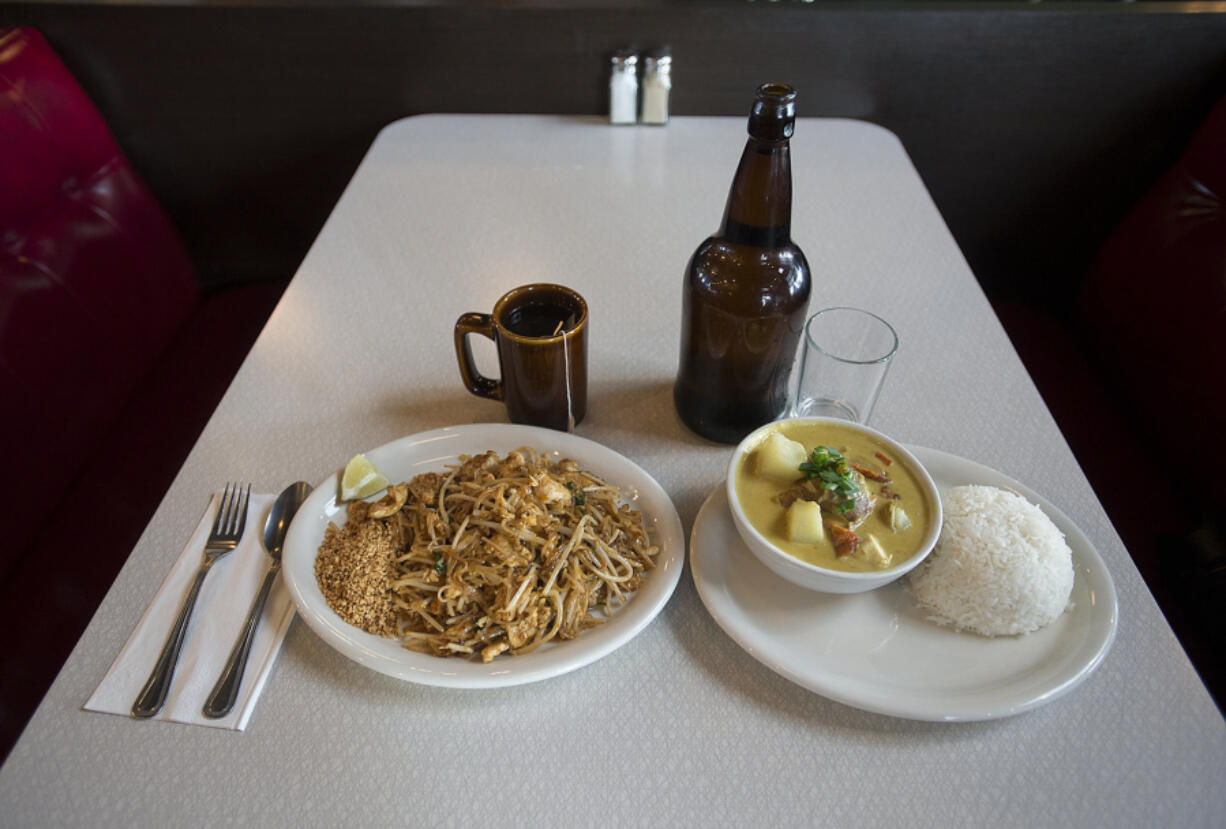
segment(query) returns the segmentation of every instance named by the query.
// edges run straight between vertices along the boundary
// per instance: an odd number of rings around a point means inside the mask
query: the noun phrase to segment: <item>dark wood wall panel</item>
[[[396,118],[423,112],[523,112],[601,114],[607,111],[607,59],[613,48],[670,45],[674,55],[673,112],[742,115],[752,88],[765,79],[786,79],[800,88],[802,115],[846,115],[880,123],[900,135],[976,273],[991,293],[1066,292],[1127,206],[1172,159],[1213,102],[1226,92],[1226,3],[1192,6],[1154,3],[968,6],[645,2],[622,8],[559,0],[525,5],[154,5],[20,4],[4,7],[0,20],[39,26],[91,93],[136,165],[171,213],[208,282],[292,273],[378,128]]]

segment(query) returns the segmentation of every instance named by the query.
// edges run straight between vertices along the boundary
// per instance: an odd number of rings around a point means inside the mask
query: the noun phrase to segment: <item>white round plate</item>
[[[778,577],[754,558],[735,532],[723,484],[705,501],[691,534],[691,570],[699,595],[716,622],[749,654],[779,674],[819,694],[860,709],[904,718],[933,721],[987,720],[1019,714],[1056,699],[1076,687],[1102,662],[1114,638],[1118,616],[1116,595],[1110,574],[1089,540],[1060,510],[1025,486],[992,469],[938,450],[910,447],[942,491],[960,484],[981,484],[1013,489],[1040,506],[1065,535],[1072,552],[1075,575],[1071,609],[1046,628],[1025,636],[988,638],[939,626],[927,619],[900,581],[862,594],[837,595],[805,590]]]
[[[371,635],[345,622],[329,608],[314,577],[314,562],[329,521],[344,525],[346,506],[337,502],[337,475],[321,482],[297,513],[290,527],[283,554],[283,575],[301,617],[325,642],[356,662],[387,675],[427,685],[466,688],[488,688],[522,684],[550,678],[587,665],[617,649],[642,631],[666,604],[678,583],[684,560],[684,540],[680,520],[668,495],[650,475],[622,455],[587,439],[553,430],[507,424],[476,424],[451,427],[405,437],[365,453],[392,482],[405,481],[422,472],[439,471],[462,455],[492,450],[502,453],[527,445],[549,457],[568,457],[620,488],[622,501],[641,511],[653,541],[660,548],[656,567],[630,601],[609,620],[566,642],[549,643],[526,655],[498,657],[490,663],[438,657],[406,650],[394,640]]]

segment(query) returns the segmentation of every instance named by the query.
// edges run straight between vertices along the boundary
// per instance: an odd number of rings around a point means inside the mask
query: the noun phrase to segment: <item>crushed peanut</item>
[[[395,636],[397,628],[391,586],[394,573],[395,531],[387,521],[356,519],[351,507],[350,519],[342,529],[333,524],[329,525],[315,562],[315,575],[321,590],[330,607],[345,621],[370,633],[381,636]]]

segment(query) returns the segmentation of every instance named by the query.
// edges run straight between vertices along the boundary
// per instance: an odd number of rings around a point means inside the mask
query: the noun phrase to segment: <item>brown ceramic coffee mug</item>
[[[472,394],[504,402],[512,422],[570,431],[586,414],[587,378],[587,305],[580,294],[563,286],[539,283],[514,288],[498,300],[491,314],[471,312],[461,316],[455,324],[454,341],[461,377]],[[489,337],[496,345],[501,376],[497,381],[477,372],[468,338],[471,333]]]

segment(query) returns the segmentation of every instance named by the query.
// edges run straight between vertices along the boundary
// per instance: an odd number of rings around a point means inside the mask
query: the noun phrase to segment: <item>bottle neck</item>
[[[761,247],[782,247],[790,243],[790,228],[792,188],[789,141],[765,141],[751,136],[748,140],[732,184],[719,236],[732,243]]]

